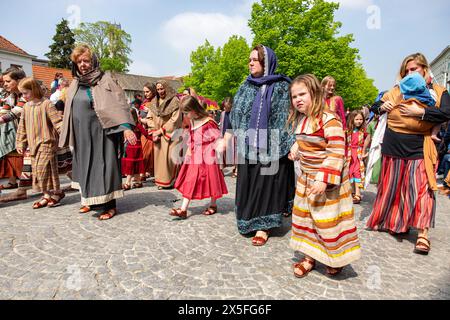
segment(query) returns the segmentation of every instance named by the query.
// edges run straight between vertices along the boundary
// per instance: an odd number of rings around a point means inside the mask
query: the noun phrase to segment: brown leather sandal
[[[91,211],[91,208],[88,206],[84,206],[80,208],[79,213],[85,214]]]
[[[185,210],[180,209],[182,208],[178,208],[176,209],[171,209],[170,213],[170,217],[171,216],[177,217],[181,219],[186,219],[187,217],[187,211]]]
[[[13,184],[9,182],[8,181],[7,185],[0,185],[0,190],[9,190],[16,189],[18,188],[18,184],[17,183]]]
[[[131,190],[131,185],[130,184],[126,184],[126,183],[122,185],[122,189],[125,191],[127,191]]]
[[[315,267],[315,260],[312,260],[305,258],[299,262],[294,264],[294,273],[295,277],[299,278],[303,278],[307,276]],[[304,265],[305,263],[312,267],[310,269],[306,269]],[[301,269],[299,270],[303,273],[301,274],[295,272],[296,269]]]
[[[133,189],[134,188],[140,189],[138,188],[143,188],[143,183],[134,183],[133,185]]]
[[[46,207],[47,207],[48,203],[49,203],[50,199],[43,197],[42,197],[40,201],[34,203],[33,205],[33,209],[40,209]]]
[[[100,215],[98,219],[102,221],[109,220],[113,218],[117,213],[117,209],[111,209],[106,211],[101,214]]]
[[[361,197],[357,195],[354,195],[353,198],[353,204],[360,204],[361,202]]]
[[[210,216],[216,214],[218,211],[218,207],[216,206],[211,206],[201,213],[206,216]]]
[[[425,255],[429,255],[428,254],[431,248],[431,244],[429,240],[427,238],[420,236],[417,240],[414,251],[414,253]],[[422,240],[426,241],[428,243],[423,242]]]
[[[332,276],[336,276],[342,272],[343,268],[343,267],[338,268],[328,267],[327,265],[326,270],[327,275]]]
[[[65,198],[65,194],[64,192],[57,194],[52,195],[48,202],[48,207],[52,207],[51,208],[59,206],[62,199],[63,200]],[[56,199],[54,198],[55,196],[56,198]]]
[[[263,238],[263,237],[256,236],[252,238],[252,245],[257,247],[264,246],[267,242],[269,238],[269,231],[267,230],[260,230],[263,231],[267,234],[267,238]]]

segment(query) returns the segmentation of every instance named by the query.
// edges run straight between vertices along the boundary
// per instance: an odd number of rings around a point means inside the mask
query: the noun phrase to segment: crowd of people
[[[434,83],[426,57],[418,53],[406,57],[401,65],[397,84],[391,90],[381,93],[376,102],[346,113],[343,98],[336,95],[337,81],[329,75],[320,81],[312,74],[301,75],[293,80],[276,72],[277,56],[270,47],[259,45],[252,49],[249,59],[249,75],[234,96],[224,99],[222,113],[210,114],[191,87],[179,95],[165,80],[144,84],[143,95],[136,95],[130,106],[122,89],[110,74],[102,71],[96,54],[87,45],[79,45],[72,52],[72,84],[57,74],[49,96],[38,81],[13,68],[6,70],[0,79],[0,179],[9,179],[0,189],[18,189],[0,197],[2,203],[26,199],[29,188],[42,194],[42,198],[33,204],[33,209],[63,205],[65,194],[60,185],[59,175],[67,171],[72,187],[81,193],[80,213],[99,212],[99,220],[109,220],[117,214],[117,201],[130,189],[144,187],[144,182],[153,177],[157,190],[176,189],[182,197],[181,207],[169,210],[168,214],[181,220],[188,218],[192,200],[210,200],[202,215],[210,216],[219,212],[218,200],[229,192],[224,175],[226,166],[233,166],[232,177],[236,178],[235,208],[238,232],[244,235],[253,234],[252,246],[265,246],[275,228],[281,228],[284,219],[292,217],[291,248],[305,256],[293,266],[294,276],[304,278],[319,262],[326,266],[328,275],[334,276],[361,257],[361,246],[355,221],[355,206],[364,200],[364,191],[370,183],[376,184],[378,191],[367,226],[368,230],[386,231],[396,236],[407,233],[414,228],[419,230],[414,252],[427,255],[431,248],[429,230],[434,227],[436,211],[436,191],[450,196],[450,96],[446,89]],[[444,180],[439,186],[437,178]]]

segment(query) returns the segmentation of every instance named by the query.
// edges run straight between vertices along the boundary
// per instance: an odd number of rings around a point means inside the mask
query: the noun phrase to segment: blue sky
[[[243,35],[251,44],[252,36],[247,24],[251,11],[252,0],[126,0],[61,0],[55,1],[43,0],[37,1],[23,0],[15,2],[8,2],[8,8],[1,0],[0,9],[2,13],[0,34],[31,54],[44,58],[55,32],[55,26],[63,17],[74,23],[79,20],[83,22],[92,22],[104,20],[120,23],[125,31],[131,34],[133,40],[130,73],[155,76],[184,75],[190,71],[189,53],[207,39],[215,46],[223,45],[232,34]],[[421,52],[431,61],[450,43],[450,3],[446,0],[339,0],[341,6],[335,18],[343,23],[341,34],[353,33],[355,40],[352,46],[359,49],[362,64],[379,89],[385,89],[391,87],[395,80],[401,60],[410,53]]]

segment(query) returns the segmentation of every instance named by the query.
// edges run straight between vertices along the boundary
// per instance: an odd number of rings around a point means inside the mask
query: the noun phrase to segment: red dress
[[[134,132],[137,138],[137,142],[134,146],[130,144],[127,145],[126,150],[126,157],[122,159],[122,175],[136,175],[145,173],[145,166],[143,157],[143,153],[141,141],[141,136],[149,137],[148,133],[140,123],[135,126]]]
[[[186,156],[174,187],[182,194],[184,198],[191,200],[200,200],[209,198],[218,199],[228,193],[223,174],[221,170],[216,156],[215,145],[216,141],[222,136],[217,124],[211,117],[199,124],[192,124],[190,130],[190,135],[188,141],[188,148],[192,154]]]

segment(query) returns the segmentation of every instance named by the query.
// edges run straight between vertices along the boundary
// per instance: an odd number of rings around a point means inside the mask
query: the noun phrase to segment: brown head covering
[[[87,73],[83,75],[79,70],[77,64],[72,62],[72,76],[77,80],[79,85],[87,86],[91,87],[97,85],[97,84],[102,78],[104,74],[104,73],[100,68],[100,63],[96,54],[92,52],[92,70]]]
[[[169,115],[180,108],[180,103],[172,103],[175,98],[178,102],[177,94],[173,87],[169,85],[167,81],[161,80],[156,83],[157,86],[158,84],[162,85],[166,92],[166,97],[161,103],[161,98],[158,96],[154,104],[153,102],[150,108],[149,108],[151,112],[159,117],[164,117]]]

